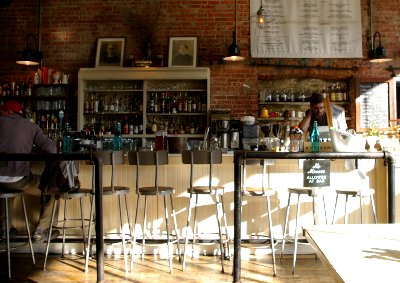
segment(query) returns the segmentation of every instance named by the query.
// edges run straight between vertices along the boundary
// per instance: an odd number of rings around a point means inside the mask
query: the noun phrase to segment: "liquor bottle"
[[[62,141],[63,139],[62,146],[62,152],[65,153],[69,153],[71,152],[71,148],[72,144],[71,137],[69,131],[69,124],[67,123],[65,123],[65,127],[63,136]]]
[[[153,116],[153,121],[151,125],[151,133],[153,133],[154,134],[157,130],[157,122],[156,124],[155,119]]]
[[[319,152],[320,150],[320,138],[317,126],[317,121],[314,121],[313,127],[312,130],[310,137],[311,147],[311,152]]]
[[[148,109],[149,113],[151,113],[155,112],[155,98],[153,94],[151,92],[149,101],[149,105]]]
[[[103,149],[103,131],[101,130],[98,131],[98,136],[96,142],[96,150],[98,151],[102,151]]]
[[[117,122],[115,126],[115,130],[113,138],[113,150],[121,150],[122,148],[122,142],[121,127],[121,123]]]

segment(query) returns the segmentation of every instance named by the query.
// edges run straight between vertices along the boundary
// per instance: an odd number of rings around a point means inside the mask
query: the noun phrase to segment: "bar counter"
[[[314,159],[319,158],[331,160],[331,183],[336,186],[341,186],[346,182],[344,178],[349,172],[345,167],[344,160],[349,159],[370,159],[375,162],[372,170],[369,174],[369,185],[376,190],[376,199],[379,223],[394,222],[395,207],[394,202],[394,159],[392,154],[384,152],[366,153],[283,153],[256,151],[235,151],[235,153],[223,154],[223,163],[214,166],[215,182],[225,187],[224,197],[230,236],[234,238],[234,282],[240,282],[240,246],[241,240],[248,239],[251,235],[266,234],[268,230],[266,223],[264,200],[250,200],[241,207],[240,182],[240,166],[243,160],[251,158],[274,160],[274,164],[268,167],[268,186],[275,189],[278,193],[271,199],[274,229],[282,229],[284,218],[284,213],[287,203],[287,188],[291,186],[302,186],[302,171],[299,165],[301,159]],[[102,282],[104,278],[104,257],[105,245],[103,237],[103,233],[115,228],[115,217],[118,207],[108,198],[103,200],[101,187],[103,180],[109,179],[110,167],[101,165],[101,160],[96,160],[90,152],[74,154],[0,154],[0,161],[15,160],[43,161],[48,160],[80,160],[79,177],[82,187],[91,186],[91,166],[84,161],[89,160],[94,162],[97,174],[96,183],[96,253],[98,282]],[[169,164],[159,171],[160,182],[175,187],[176,191],[174,196],[176,213],[180,235],[184,235],[187,215],[187,205],[188,195],[186,191],[189,178],[189,165],[182,165],[181,154],[169,154]],[[129,186],[132,190],[128,197],[128,204],[132,216],[135,209],[136,201],[135,187],[133,181],[136,173],[135,166],[127,164],[117,166],[117,184],[125,186]],[[156,199],[153,204],[157,209],[152,210],[148,216],[149,230],[152,238],[157,240],[162,238],[164,224],[160,221],[162,209],[162,201]],[[218,235],[218,229],[214,216],[210,214],[212,203],[206,198],[200,205],[210,208],[198,215],[199,223],[207,230]],[[40,174],[44,162],[32,162],[32,169]],[[259,183],[259,173],[249,170],[249,177]],[[306,202],[302,214],[310,215],[311,208],[310,204]],[[78,205],[73,202],[71,214],[79,215]],[[358,208],[353,211],[352,217],[358,219],[359,213]],[[38,208],[39,202],[35,200],[30,207]],[[141,174],[150,174],[145,169]],[[366,220],[370,221],[371,217],[367,215]],[[103,214],[103,206],[107,212]],[[143,223],[141,219],[137,223]]]

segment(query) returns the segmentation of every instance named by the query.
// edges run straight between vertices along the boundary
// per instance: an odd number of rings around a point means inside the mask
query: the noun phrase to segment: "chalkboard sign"
[[[357,89],[356,110],[357,119],[356,120],[356,132],[364,132],[371,128],[384,129],[389,127],[389,121],[391,118],[393,109],[389,106],[392,105],[392,81],[369,81],[367,82],[360,82]]]
[[[322,159],[324,160],[314,159],[305,160],[303,164],[303,181],[304,179],[303,186],[306,187],[322,187],[330,185],[330,160]]]

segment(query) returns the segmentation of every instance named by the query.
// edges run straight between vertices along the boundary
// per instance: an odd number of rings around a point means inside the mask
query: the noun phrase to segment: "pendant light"
[[[228,50],[228,56],[223,58],[226,61],[238,61],[246,59],[240,55],[240,51],[239,48],[237,44],[236,34],[237,28],[237,7],[236,0],[235,1],[235,7],[234,12],[235,10],[234,17],[235,17],[234,30],[232,34],[233,41]]]
[[[372,63],[382,63],[392,61],[392,59],[386,57],[386,48],[383,47],[381,41],[381,36],[379,32],[380,31],[376,31],[374,35],[372,29],[372,16],[373,18],[372,11],[372,0],[370,0],[369,2],[369,6],[370,28],[370,33],[368,45],[368,56],[370,59],[369,61]],[[377,42],[376,43],[376,38],[378,35],[378,46],[376,46]]]
[[[31,33],[28,34],[26,38],[26,44],[25,49],[21,51],[17,51],[17,54],[21,54],[20,55],[16,62],[18,64],[30,66],[35,66],[41,64],[42,54],[40,50],[41,38],[41,0],[39,0],[38,3],[38,40],[35,35]],[[31,46],[33,40],[34,45],[34,49],[31,49]]]
[[[257,16],[257,24],[260,29],[263,29],[266,25],[266,20],[267,22],[266,16],[267,18],[266,11],[262,5],[262,0],[260,0],[260,7],[256,14]]]

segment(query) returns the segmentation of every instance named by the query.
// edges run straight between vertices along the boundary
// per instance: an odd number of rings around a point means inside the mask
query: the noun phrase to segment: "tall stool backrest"
[[[248,194],[247,175],[247,167],[250,166],[261,166],[261,186],[257,186],[257,190],[256,191],[252,190],[252,194],[258,194],[263,195],[267,192],[267,188],[265,179],[266,173],[267,161],[263,159],[246,159],[243,161],[242,170],[242,184],[241,186],[242,194]]]
[[[111,165],[111,173],[110,186],[109,186],[114,193],[115,189],[115,173],[116,169],[115,165],[119,165],[124,164],[124,153],[122,150],[114,151],[109,150],[107,151],[97,151],[93,152],[93,155],[97,156],[101,161],[103,165]],[[93,171],[92,178],[93,186],[92,186],[94,189],[94,167],[93,165]],[[104,186],[102,187],[106,187],[108,186]]]
[[[208,181],[208,188],[210,193],[212,189],[213,169],[213,165],[222,163],[222,150],[186,150],[182,152],[182,164],[190,164],[190,189],[193,194],[193,191],[194,165],[204,165],[209,164]]]
[[[139,186],[140,182],[140,166],[155,166],[154,173],[154,188],[157,194],[159,194],[159,184],[158,179],[159,165],[168,165],[168,151],[163,150],[161,151],[132,151],[128,152],[128,160],[130,165],[136,165],[136,194],[140,194]]]

